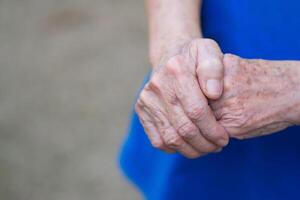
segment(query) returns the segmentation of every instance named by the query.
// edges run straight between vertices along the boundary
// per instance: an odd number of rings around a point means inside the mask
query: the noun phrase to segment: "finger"
[[[164,142],[167,146],[168,148],[173,149],[177,151],[186,157],[191,158],[196,158],[202,155],[201,153],[197,151],[192,147],[188,144],[180,137],[164,115],[159,116],[159,115],[156,117],[154,117],[155,122],[157,127]]]
[[[208,98],[213,99],[218,99],[222,95],[223,87],[224,68],[223,63],[223,54],[220,49],[218,45],[214,40],[208,39],[204,39],[198,42],[197,51],[196,61],[197,65],[196,67],[196,71],[201,88],[203,92]]]
[[[191,158],[195,158],[199,157],[203,155],[203,153],[196,151],[191,145],[187,143],[178,135],[176,131],[166,119],[165,120],[164,126],[162,123],[159,123],[158,128],[159,129],[161,134],[164,141],[167,145],[168,147],[173,149],[177,151],[186,157]]]
[[[169,153],[174,153],[175,151],[167,147],[163,140],[162,139],[155,125],[154,124],[153,120],[149,114],[143,109],[143,105],[140,104],[142,103],[137,103],[135,109],[135,110],[139,117],[141,123],[145,131],[145,132],[153,147],[157,148],[163,151],[165,151]]]
[[[214,151],[220,147],[209,141],[205,138],[199,130],[197,126],[188,118],[176,96],[175,92],[165,92],[160,94],[164,99],[164,104],[166,105],[167,115],[168,113],[168,118],[171,124],[175,129],[178,134],[189,144],[195,149],[200,152],[205,153],[211,152]],[[173,87],[177,87],[176,80],[173,79],[173,81],[167,80],[168,84],[169,83],[173,82]],[[170,86],[168,86],[163,90],[165,91],[170,90]],[[173,74],[178,70],[174,69],[173,70]],[[176,62],[171,65],[173,66],[176,65]],[[175,77],[171,77],[171,79],[173,78]],[[196,84],[198,85],[197,81]]]
[[[143,102],[145,105],[144,109],[149,113],[151,113],[151,115],[159,132],[161,137],[168,148],[173,149],[177,151],[183,155],[189,158],[196,158],[200,156],[202,154],[197,151],[190,145],[188,144],[180,137],[172,126],[167,118],[167,115],[163,104],[156,95],[149,95],[149,92],[143,92],[141,95],[141,99],[147,100]]]
[[[173,73],[172,78],[177,80],[173,83],[174,85],[174,89],[177,97],[182,106],[184,111],[189,119],[197,126],[205,138],[214,143],[220,146],[224,146],[228,144],[228,135],[225,130],[216,120],[208,104],[207,100],[202,93],[201,89],[197,80],[195,76],[179,73]],[[187,68],[190,63],[183,57],[177,57],[178,61],[172,63],[172,68]]]
[[[205,138],[199,130],[197,126],[187,117],[179,102],[175,103],[167,103],[167,109],[169,116],[170,121],[172,125],[180,136],[189,144],[195,149],[203,153],[209,153],[215,151],[220,147],[211,142]]]

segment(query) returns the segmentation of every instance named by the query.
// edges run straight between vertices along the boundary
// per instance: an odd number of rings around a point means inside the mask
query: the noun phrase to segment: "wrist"
[[[289,95],[287,95],[286,100],[287,98],[286,109],[286,121],[293,125],[300,125],[300,62],[298,61],[290,61],[285,63],[287,66],[288,71],[286,75],[290,77],[290,84]]]
[[[200,20],[199,21],[200,0],[187,0],[183,1],[177,0],[167,0],[163,1],[159,0],[147,0],[147,4],[149,32],[149,40],[150,42],[149,55],[152,66],[156,66],[163,58],[177,54],[181,46],[191,39],[201,37]]]
[[[191,41],[195,39],[200,38],[202,37],[200,33],[198,32],[199,33],[191,34],[187,34],[168,35],[162,36],[158,38],[153,39],[155,38],[150,39],[149,52],[149,59],[151,64],[154,68],[168,59],[173,56],[179,54],[184,46],[185,45]]]

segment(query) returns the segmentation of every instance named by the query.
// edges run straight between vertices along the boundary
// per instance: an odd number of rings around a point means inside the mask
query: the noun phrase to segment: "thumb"
[[[212,99],[217,99],[221,97],[223,90],[224,69],[223,60],[223,54],[220,49],[218,45],[214,40],[206,39],[201,42],[198,46],[198,52],[196,63],[197,67],[196,72],[198,77],[198,81],[203,92],[207,98]]]

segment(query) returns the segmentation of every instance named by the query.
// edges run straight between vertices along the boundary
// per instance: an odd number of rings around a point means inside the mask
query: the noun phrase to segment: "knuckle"
[[[138,101],[137,100],[137,105],[140,106],[145,105],[146,101],[147,103],[148,97],[145,90],[143,90],[140,94]]]
[[[221,60],[219,58],[215,57],[215,58],[206,59],[201,62],[198,69],[197,68],[197,72],[201,72],[199,71],[200,69],[203,74],[203,71],[201,70],[213,70],[218,71],[216,70],[220,71],[224,68],[223,67]]]
[[[218,47],[218,43],[214,40],[209,38],[204,38],[203,41],[206,45],[214,46]]]
[[[150,140],[151,143],[153,147],[159,149],[163,149],[164,147],[164,143],[160,140]]]
[[[172,56],[171,59],[170,57],[166,63],[166,66],[172,67],[176,66],[180,66],[181,62],[181,56],[179,55],[174,55],[176,56]]]
[[[217,140],[216,132],[214,131],[204,131],[203,130],[202,135],[206,138],[214,139],[211,141],[215,142],[215,140]]]
[[[150,81],[146,84],[145,89],[146,91],[150,91],[157,92],[161,90],[161,83],[160,79],[156,76],[152,77]]]
[[[237,56],[232,54],[226,53],[225,55],[224,53],[223,60],[225,64],[226,65],[230,66],[234,65],[234,66],[238,65],[238,64],[241,60],[241,58]]]
[[[172,148],[177,149],[181,147],[183,143],[180,137],[176,135],[173,135],[173,136],[167,139],[166,142],[167,145]]]
[[[208,112],[206,107],[202,106],[193,106],[195,107],[191,107],[191,109],[187,111],[187,114],[189,118],[193,121],[199,121],[203,119],[207,114]]]
[[[141,108],[145,107],[144,106],[144,104],[140,98],[138,98],[136,102],[134,107],[136,112],[139,113]]]
[[[166,94],[166,102],[170,104],[171,105],[175,106],[179,105],[179,102],[177,96],[171,94],[171,95]]]
[[[176,56],[175,56],[169,59],[165,65],[165,70],[166,68],[167,73],[175,76],[181,75],[181,74],[185,73],[184,67],[182,67],[182,58],[178,55]]]
[[[196,133],[197,129],[196,126],[191,123],[187,122],[189,123],[184,123],[177,128],[177,132],[185,139],[187,140],[191,140],[194,139],[197,133],[197,131]]]

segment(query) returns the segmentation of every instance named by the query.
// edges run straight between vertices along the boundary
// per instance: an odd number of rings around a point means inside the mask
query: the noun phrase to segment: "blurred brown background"
[[[117,168],[116,156],[125,133],[130,109],[136,91],[147,69],[147,58],[146,31],[143,0],[0,0],[0,199],[13,200],[131,200],[142,199],[134,188],[127,183]]]

